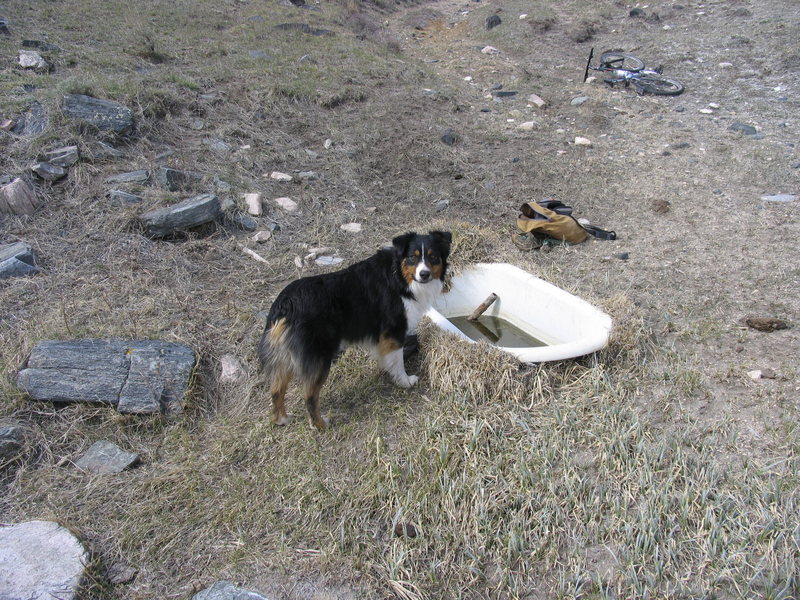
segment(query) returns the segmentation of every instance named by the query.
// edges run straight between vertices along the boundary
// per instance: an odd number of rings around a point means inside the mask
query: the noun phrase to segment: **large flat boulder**
[[[165,238],[175,236],[185,231],[219,219],[222,215],[222,210],[218,197],[213,194],[202,194],[187,199],[171,206],[150,211],[139,216],[139,220],[142,224],[147,235],[156,238]]]
[[[31,521],[0,528],[0,598],[18,600],[75,600],[84,574],[89,555],[73,534],[57,523],[45,521]]]
[[[0,245],[0,279],[4,279],[17,276],[30,275],[38,272],[39,268],[36,265],[35,256],[31,246],[23,242],[16,242],[12,244]]]
[[[101,99],[79,94],[68,94],[64,96],[62,109],[65,115],[71,118],[77,119],[99,130],[110,131],[120,134],[128,133],[133,128],[133,115],[131,109],[116,102]]]
[[[34,347],[24,368],[17,375],[17,385],[35,400],[57,402],[79,402],[109,404],[126,413],[180,412],[196,360],[195,354],[191,348],[181,344],[151,340],[125,340],[90,339],[70,341],[42,341]]]

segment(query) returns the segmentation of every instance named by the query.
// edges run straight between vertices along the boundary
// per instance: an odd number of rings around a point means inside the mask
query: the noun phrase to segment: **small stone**
[[[232,150],[231,146],[222,140],[215,138],[208,138],[203,140],[203,143],[207,146],[213,151],[219,154],[229,154]]]
[[[255,233],[251,239],[255,242],[260,244],[269,241],[272,237],[272,232],[264,230]]]
[[[145,170],[136,170],[138,171],[126,172],[111,176],[106,178],[105,182],[116,184],[122,183],[129,184],[143,184],[149,179],[150,175],[149,171]]]
[[[230,192],[232,188],[231,184],[223,180],[219,179],[219,176],[214,176],[213,181],[214,186],[216,191],[221,193],[225,193]]]
[[[702,114],[713,114],[714,111],[712,109],[708,108],[704,108],[699,110],[699,112]]]
[[[45,162],[40,162],[31,166],[31,170],[40,177],[46,181],[55,181],[66,176],[67,172],[64,168]]]
[[[279,197],[274,200],[276,204],[284,210],[288,212],[294,212],[298,210],[298,204],[294,201],[287,197]]]
[[[517,127],[521,130],[526,131],[530,131],[534,129],[536,125],[535,121],[527,121],[522,123]]]
[[[161,186],[172,192],[179,191],[192,186],[202,180],[203,175],[199,173],[191,171],[186,171],[165,167],[159,167],[156,173],[156,179]]]
[[[458,140],[458,136],[454,130],[450,129],[446,129],[441,135],[440,139],[445,145],[451,146],[455,144]]]
[[[18,62],[21,67],[27,69],[32,69],[38,71],[45,71],[49,70],[49,64],[45,60],[38,52],[29,50],[20,50],[19,53]]]
[[[321,256],[314,259],[315,263],[320,266],[334,266],[340,264],[345,260],[343,258],[331,256]]]
[[[792,202],[797,200],[798,196],[794,194],[774,194],[770,195],[762,195],[760,200],[767,202]]]
[[[437,212],[441,212],[445,210],[449,207],[450,203],[448,199],[443,199],[436,201],[434,205],[435,209]]]
[[[490,30],[495,27],[500,25],[502,22],[501,18],[497,15],[492,15],[486,19],[486,30]]]
[[[198,118],[194,118],[189,124],[189,127],[192,129],[197,131],[202,130],[205,126],[205,124],[203,120]]]
[[[291,175],[282,172],[274,171],[270,173],[270,178],[276,181],[285,182],[291,182],[293,179]]]
[[[79,154],[77,146],[72,145],[45,152],[44,156],[48,163],[64,168],[72,167],[79,159]]]
[[[494,98],[503,98],[512,97],[518,94],[518,91],[504,90],[496,90],[491,93]]]
[[[579,106],[589,100],[589,96],[579,96],[574,98],[569,102],[573,106]]]
[[[580,225],[585,227],[586,226],[590,225],[591,223],[589,219],[585,217],[581,217],[577,219],[577,221]]]
[[[528,16],[527,12],[519,15],[519,20],[523,20],[527,18]]]
[[[39,40],[26,40],[28,39],[22,41],[22,48],[33,48],[39,50],[43,52],[49,52],[58,53],[62,52],[62,48],[54,44],[47,42]]]
[[[574,140],[574,144],[578,146],[591,147],[593,142],[589,139],[585,137],[577,136]]]
[[[244,196],[244,200],[247,206],[247,212],[251,215],[255,216],[259,216],[263,213],[263,209],[261,201],[261,195],[258,193],[245,193]]]
[[[747,372],[747,374],[752,380],[757,381],[761,379],[763,374],[761,370],[752,370]]]
[[[623,260],[624,261],[629,259],[629,253],[627,252],[618,252],[620,253],[615,253],[611,256],[619,260]]]
[[[9,183],[5,184],[0,187],[0,214],[23,215],[32,215],[42,202],[37,196],[33,187],[25,180],[21,178],[15,178]]]
[[[234,383],[243,379],[246,375],[246,371],[240,360],[235,356],[231,354],[225,354],[220,358],[221,370],[220,381],[224,383]]]
[[[15,121],[11,119],[4,119],[0,124],[0,130],[6,131],[10,131],[14,129],[16,125]]]
[[[128,468],[138,463],[140,459],[138,454],[126,452],[121,449],[113,443],[106,441],[96,441],[88,450],[75,464],[75,466],[85,471],[98,474],[106,474],[119,473]]]
[[[730,68],[734,66],[733,63],[727,62],[722,62],[717,65],[721,68],[726,69]]]
[[[531,104],[537,108],[541,109],[547,106],[547,102],[537,94],[531,94],[527,99],[527,103]]]
[[[713,102],[708,104],[708,107],[715,110],[721,108],[721,105],[717,103],[713,103]]]
[[[331,148],[333,145],[333,141],[330,139],[326,139],[323,144],[323,146],[326,150]]]
[[[495,55],[500,54],[500,51],[496,48],[492,46],[488,45],[481,49],[481,53],[489,55]]]
[[[254,218],[247,214],[236,211],[236,212],[226,214],[226,222],[235,228],[248,232],[252,232],[258,229],[258,223]]]
[[[22,426],[15,424],[2,424],[0,427],[0,465],[12,460],[19,456],[25,441],[25,431]]]
[[[0,34],[6,35],[10,35],[10,31],[8,28],[8,22],[6,18],[0,17]]]
[[[727,128],[731,131],[739,132],[745,135],[752,136],[757,134],[757,130],[755,127],[739,122],[735,122]]]
[[[354,222],[353,223],[349,223],[341,225],[340,228],[344,231],[350,233],[360,233],[362,230],[362,224]]]
[[[117,189],[107,191],[106,197],[113,203],[118,204],[137,204],[143,202],[143,198],[139,196]]]
[[[632,18],[644,18],[646,17],[646,13],[643,9],[639,8],[634,8],[630,10],[629,15]]]
[[[248,590],[238,587],[227,581],[218,581],[212,586],[194,595],[191,600],[268,600],[264,596]]]
[[[121,158],[125,156],[123,152],[104,142],[100,141],[96,141],[90,145],[85,157],[92,161],[100,161],[112,158]]]
[[[144,227],[147,235],[154,238],[167,238],[178,235],[182,232],[214,221],[221,216],[222,210],[218,197],[213,194],[200,194],[167,207],[153,210],[139,216],[139,220]]]
[[[312,181],[318,180],[319,176],[316,172],[312,171],[300,171],[297,176],[301,182]]]

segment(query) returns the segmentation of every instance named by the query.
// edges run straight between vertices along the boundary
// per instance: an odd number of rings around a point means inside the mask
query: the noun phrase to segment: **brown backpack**
[[[557,201],[545,201],[541,204],[534,202],[527,202],[520,207],[521,213],[517,219],[517,226],[522,232],[532,233],[539,238],[551,238],[577,244],[583,242],[591,235],[598,238],[612,240],[617,238],[615,232],[603,230],[592,226],[582,226],[571,214],[571,208]]]

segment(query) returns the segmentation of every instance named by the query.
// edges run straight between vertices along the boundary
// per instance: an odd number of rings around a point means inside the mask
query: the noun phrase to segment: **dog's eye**
[[[405,262],[410,265],[415,265],[418,261],[418,257],[415,255],[411,256],[406,257]]]
[[[429,255],[428,260],[428,262],[432,265],[438,265],[441,261],[440,257],[436,255]]]

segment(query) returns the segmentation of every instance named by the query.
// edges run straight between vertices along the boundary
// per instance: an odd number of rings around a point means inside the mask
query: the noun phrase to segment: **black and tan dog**
[[[343,346],[351,344],[367,345],[381,366],[400,387],[412,387],[417,381],[418,377],[405,373],[403,346],[406,335],[415,333],[418,322],[442,291],[451,241],[450,232],[432,231],[427,235],[409,233],[393,238],[391,247],[383,248],[371,257],[340,271],[302,278],[289,284],[272,304],[258,349],[262,367],[271,375],[272,421],[280,426],[289,422],[285,406],[286,391],[292,379],[297,376],[302,385],[311,424],[324,430],[329,422],[321,416],[319,404],[320,391],[327,378],[333,360]]]

